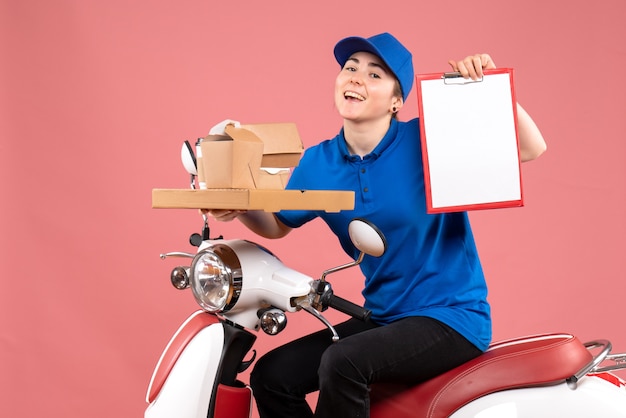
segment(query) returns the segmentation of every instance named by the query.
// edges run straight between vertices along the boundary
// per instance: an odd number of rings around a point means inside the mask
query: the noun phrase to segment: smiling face
[[[376,55],[366,52],[357,52],[347,60],[335,81],[335,103],[339,113],[344,119],[356,122],[377,120],[386,118],[390,119],[394,106],[398,111],[402,104],[402,98],[398,83],[394,75]]]

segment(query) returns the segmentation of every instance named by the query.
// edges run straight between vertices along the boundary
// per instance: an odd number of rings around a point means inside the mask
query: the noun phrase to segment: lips
[[[351,99],[349,98],[355,99],[360,101],[364,101],[365,99],[365,97],[353,91],[347,91],[345,92],[344,93],[344,97],[347,99]]]

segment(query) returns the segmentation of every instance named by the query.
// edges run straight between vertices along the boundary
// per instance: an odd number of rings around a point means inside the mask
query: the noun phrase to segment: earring
[[[397,108],[398,107],[394,106],[392,108],[392,113],[396,113],[397,112]]]

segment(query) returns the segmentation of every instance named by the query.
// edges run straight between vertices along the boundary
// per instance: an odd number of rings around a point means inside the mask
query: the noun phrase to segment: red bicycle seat
[[[592,361],[592,356],[588,349],[574,336],[567,334],[544,334],[493,343],[487,351],[478,357],[437,377],[412,387],[386,384],[372,385],[371,398],[371,418],[446,418],[466,404],[482,396],[502,390],[532,386],[557,384],[577,373]]]

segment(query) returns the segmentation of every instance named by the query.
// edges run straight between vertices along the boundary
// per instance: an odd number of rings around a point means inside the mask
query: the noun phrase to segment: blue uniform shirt
[[[336,213],[294,210],[282,211],[276,215],[285,225],[295,228],[317,217],[322,218],[337,236],[343,249],[354,259],[359,255],[351,242],[348,233],[348,223],[356,217],[364,218],[374,223],[384,233],[387,243],[387,252],[381,257],[365,256],[361,268],[365,278],[363,293],[366,308],[371,310],[373,321],[383,324],[408,316],[426,316],[434,318],[452,327],[480,349],[485,350],[491,340],[491,323],[486,284],[468,218],[467,213],[427,214],[418,118],[407,122],[392,121],[388,132],[376,148],[363,158],[349,153],[342,131],[333,139],[324,141],[306,150],[298,166],[294,170],[288,184],[287,189],[316,190],[353,190],[355,194],[355,209]]]

